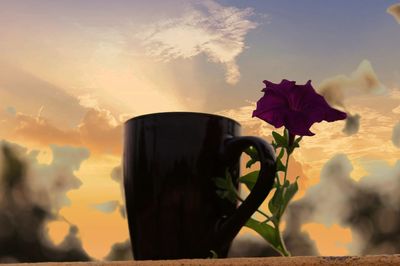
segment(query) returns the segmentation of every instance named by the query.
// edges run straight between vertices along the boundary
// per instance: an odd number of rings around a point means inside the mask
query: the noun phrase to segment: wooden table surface
[[[400,265],[400,255],[378,255],[376,256],[366,256],[358,257],[354,256],[342,257],[316,257],[312,256],[308,257],[292,257],[288,258],[280,257],[250,258],[239,258],[217,259],[206,259],[184,260],[173,260],[151,261],[129,261],[111,262],[103,261],[81,262],[49,263],[38,263],[30,264],[28,265],[41,266],[48,266],[52,265],[63,266],[103,266],[107,265],[116,266],[121,266],[125,265],[134,266],[148,266],[152,265],[165,266],[186,266],[209,265],[226,266],[230,265],[247,266],[251,266],[268,265],[272,266],[279,265],[309,266],[316,265],[369,265],[373,266],[384,265]],[[9,266],[26,266],[26,263],[20,263],[18,264],[3,264]]]

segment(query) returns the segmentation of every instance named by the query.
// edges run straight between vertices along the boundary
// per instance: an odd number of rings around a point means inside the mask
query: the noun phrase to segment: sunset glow
[[[317,92],[325,96],[329,104],[347,113],[353,118],[351,126],[345,121],[315,124],[311,129],[315,136],[303,138],[300,149],[294,152],[289,172],[290,181],[299,175],[300,190],[295,200],[301,199],[310,190],[324,191],[324,182],[339,175],[357,188],[374,188],[381,193],[391,193],[388,184],[396,184],[400,154],[400,52],[400,16],[398,0],[309,1],[172,0],[128,1],[24,1],[4,0],[0,5],[0,70],[0,139],[13,144],[13,148],[29,167],[27,171],[36,204],[50,209],[55,218],[46,222],[45,230],[55,246],[62,243],[73,224],[78,228],[77,235],[89,257],[102,260],[110,253],[112,244],[125,242],[129,237],[127,221],[125,217],[121,170],[124,121],[135,116],[150,113],[173,111],[188,111],[220,114],[241,122],[243,134],[259,136],[270,141],[273,127],[252,116],[256,101],[261,97],[262,81],[266,79],[278,83],[283,79],[295,80],[302,85],[310,79]],[[350,219],[342,204],[351,196],[342,194],[342,198],[325,206],[339,206],[337,211],[341,216],[334,220],[325,213],[314,214],[301,228],[314,241],[321,255],[358,255],[352,228],[343,226],[339,218]],[[329,163],[344,170],[338,174],[329,167]],[[242,230],[241,235],[251,232],[247,228]]]

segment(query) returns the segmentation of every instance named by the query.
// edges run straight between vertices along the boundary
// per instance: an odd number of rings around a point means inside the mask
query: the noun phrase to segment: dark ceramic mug
[[[125,196],[130,235],[135,260],[159,259],[202,258],[209,256],[211,250],[217,253],[219,257],[226,257],[230,244],[241,228],[264,200],[273,186],[276,169],[274,152],[269,144],[257,137],[240,137],[240,124],[232,119],[216,115],[186,112],[172,112],[144,115],[130,119],[125,124],[124,157],[123,167]],[[256,184],[246,200],[239,206],[219,197],[213,179],[217,177],[224,177],[227,168],[236,184],[239,176],[240,154],[251,145],[257,149],[261,163],[260,175]]]

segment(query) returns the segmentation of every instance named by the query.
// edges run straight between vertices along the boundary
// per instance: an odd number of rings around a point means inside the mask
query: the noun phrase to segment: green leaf
[[[272,131],[272,135],[278,147],[287,147],[287,140],[282,136],[278,133],[274,131]]]
[[[289,180],[285,180],[284,184],[283,185],[284,188],[288,187],[290,184]]]
[[[288,134],[288,129],[285,128],[284,130],[284,134],[283,136],[287,141],[289,139]]]
[[[276,188],[280,186],[278,183],[277,178],[278,180],[279,176],[275,176],[274,185],[273,183],[273,188]]]
[[[259,171],[254,171],[240,177],[239,180],[240,182],[245,184],[249,190],[252,190],[257,180],[259,175]]]
[[[270,211],[277,219],[279,222],[280,216],[280,209],[282,206],[282,194],[283,190],[282,188],[278,186],[275,190],[274,194],[271,200],[269,201],[268,206],[268,207]]]
[[[280,171],[285,172],[286,170],[286,166],[284,165],[283,164],[281,160],[282,159],[278,159],[277,157],[276,162],[276,168],[277,166],[276,170],[277,172]]]
[[[250,159],[246,164],[246,168],[250,168],[251,166],[257,162],[258,161],[254,159]]]
[[[278,155],[277,159],[282,159],[282,158],[284,154],[285,149],[281,148],[280,151],[279,155]]]
[[[249,157],[250,155],[250,159],[246,164],[246,168],[249,168],[258,161],[259,161],[257,150],[253,147],[251,146],[244,151]]]
[[[295,182],[288,185],[284,192],[282,200],[282,207],[280,212],[280,216],[282,216],[292,198],[294,197],[298,190],[298,185],[297,181],[298,177],[297,177]]]
[[[219,178],[221,177],[215,178],[213,179],[215,184],[219,190],[216,191],[216,193],[220,198],[228,200],[234,204],[238,203],[237,202],[237,193],[235,185],[234,185],[230,174],[228,170],[227,170],[225,175],[227,176],[224,178]]]
[[[228,189],[228,185],[227,184],[226,179],[218,177],[219,178],[214,178],[214,182],[217,187],[221,189],[225,189],[224,190]]]
[[[258,160],[258,154],[256,149],[252,146],[251,146],[244,151],[248,156],[249,154],[250,158],[257,160]]]
[[[282,245],[280,239],[279,232],[273,227],[268,224],[264,223],[261,223],[254,219],[250,218],[245,225],[245,226],[250,228],[257,232],[260,235],[272,246],[276,249],[281,252],[283,250]]]
[[[236,187],[234,183],[233,182],[232,177],[229,172],[230,171],[226,170],[226,177],[228,188],[228,190],[234,193],[236,193]]]
[[[277,147],[278,147],[275,141],[272,141],[271,144],[275,152],[276,152]]]
[[[291,146],[288,151],[290,155],[297,147],[298,149],[300,146],[299,144],[303,137],[304,136],[299,136],[301,137],[296,138],[292,145]]]
[[[213,259],[217,259],[218,258],[218,254],[213,250],[210,250],[210,255],[212,255],[207,258]]]
[[[224,190],[219,190],[217,191],[216,192],[216,193],[220,198],[225,199],[229,201],[234,204],[238,203],[237,202],[236,195],[231,193],[230,191]]]
[[[296,142],[299,146],[300,141],[302,140],[303,136],[299,136],[299,137],[295,139],[295,144]]]

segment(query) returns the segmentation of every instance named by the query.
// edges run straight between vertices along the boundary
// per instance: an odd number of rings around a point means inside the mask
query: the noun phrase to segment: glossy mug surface
[[[135,260],[154,259],[203,258],[209,256],[212,249],[220,257],[225,257],[231,242],[244,224],[265,198],[272,187],[275,170],[275,158],[271,147],[261,139],[254,137],[240,137],[240,124],[229,118],[210,114],[183,112],[171,112],[146,115],[133,118],[125,122],[124,157],[124,185],[127,214],[133,252]],[[240,207],[219,197],[216,192],[217,188],[213,179],[217,177],[224,177],[227,168],[236,184],[239,175],[240,153],[249,146],[255,146],[262,161],[259,180],[252,192]]]

